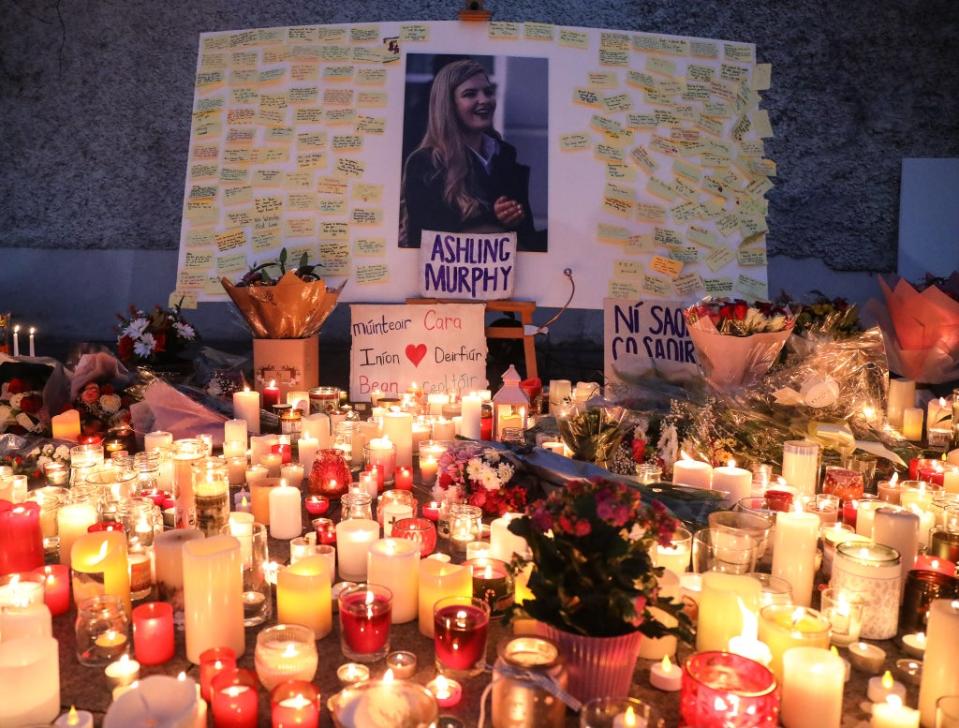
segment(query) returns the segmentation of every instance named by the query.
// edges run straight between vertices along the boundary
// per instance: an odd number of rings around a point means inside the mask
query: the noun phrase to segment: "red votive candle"
[[[442,708],[451,708],[458,704],[462,696],[462,686],[455,680],[439,675],[433,680],[427,683],[426,687],[433,695],[437,702],[437,705]]]
[[[490,615],[489,605],[482,599],[458,596],[445,598],[437,601],[434,607],[434,643],[437,669],[445,675],[461,676],[465,677],[477,674],[483,669],[485,663]]]
[[[93,524],[88,527],[88,533],[107,532],[124,532],[124,528],[121,523],[114,521],[104,521]]]
[[[412,490],[413,484],[413,475],[411,469],[406,467],[398,467],[394,474],[394,485],[395,489],[408,491]]]
[[[333,545],[337,543],[335,525],[331,518],[317,518],[312,520],[312,525],[317,536],[317,539],[320,544]]]
[[[952,577],[956,577],[956,564],[951,561],[926,554],[919,554],[912,568],[912,570],[933,571]]]
[[[271,706],[272,728],[315,728],[319,725],[320,701],[320,694],[317,688],[307,681],[290,680],[280,684],[271,692]]]
[[[339,596],[339,607],[341,638],[341,647],[345,656],[351,660],[361,662],[373,662],[385,656],[389,650],[389,643],[391,616],[392,593],[389,589],[376,585],[362,584],[343,591]]]
[[[280,390],[278,386],[276,386],[275,381],[271,380],[269,384],[264,386],[261,393],[262,397],[262,408],[268,411],[272,412],[273,406],[280,403]]]
[[[271,451],[272,453],[281,455],[281,464],[290,464],[292,461],[292,448],[290,443],[281,442],[272,446]]]
[[[44,562],[43,540],[39,517],[41,508],[37,502],[27,502],[16,504],[0,499],[0,575],[33,570],[43,566]]]
[[[212,712],[216,728],[256,728],[258,711],[257,677],[250,671],[243,669],[234,669],[219,674],[212,680]]]
[[[151,500],[156,506],[163,507],[163,503],[167,499],[168,495],[166,492],[155,488],[147,491],[142,491],[138,493],[138,497],[145,498]]]
[[[155,665],[165,663],[174,656],[174,629],[172,604],[164,602],[149,602],[138,606],[132,610],[134,650],[136,660],[143,665]]]
[[[306,497],[304,502],[306,510],[311,516],[320,516],[324,514],[329,510],[330,502],[326,496],[318,495],[311,495]]]
[[[206,650],[200,654],[200,679],[201,695],[206,701],[211,701],[211,687],[213,679],[222,673],[231,671],[236,668],[236,652],[230,647],[218,647]]]
[[[407,539],[419,545],[421,558],[425,558],[434,551],[437,541],[437,533],[433,521],[427,518],[419,517],[412,517],[394,520],[391,534],[393,538]]]
[[[70,586],[71,582],[70,567],[65,564],[44,565],[33,572],[44,577],[44,601],[53,616],[57,616],[68,611],[70,607]]]
[[[859,501],[855,499],[852,500],[844,501],[842,505],[842,519],[843,523],[855,529],[856,527]]]
[[[436,501],[431,501],[421,506],[421,511],[423,516],[434,522],[438,521],[441,504]]]
[[[729,652],[700,652],[689,657],[683,667],[680,698],[680,712],[684,724],[701,728],[724,728],[730,725],[738,725],[744,716],[749,716],[748,725],[777,725],[780,707],[775,677],[769,669],[757,662]]]

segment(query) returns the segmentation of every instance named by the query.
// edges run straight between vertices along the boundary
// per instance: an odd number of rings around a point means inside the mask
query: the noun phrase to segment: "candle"
[[[777,725],[779,713],[779,693],[774,676],[767,668],[751,660],[726,652],[701,652],[689,656],[682,671],[682,690],[679,702],[683,725],[705,728],[718,728],[745,722],[751,725]]]
[[[78,410],[74,409],[70,409],[62,413],[51,417],[52,438],[77,442],[81,433],[80,415]]]
[[[0,683],[3,687],[5,698],[0,703],[0,725],[19,726],[50,723],[57,717],[60,707],[60,689],[58,643],[53,637],[27,637],[0,641]]]
[[[682,681],[682,671],[671,662],[669,656],[664,655],[661,662],[652,664],[650,668],[650,682],[653,687],[666,692],[674,692],[680,690]]]
[[[19,344],[19,333],[21,326],[18,324],[13,327],[13,332],[14,336],[13,341],[13,357],[20,357]]]
[[[770,668],[781,682],[784,678],[784,665],[783,656],[792,648],[821,648],[825,650],[829,647],[830,621],[819,612],[811,609],[789,605],[769,605],[761,609],[758,638],[769,647],[772,658]]]
[[[33,502],[19,503],[15,505],[0,499],[0,575],[23,571],[28,571],[42,566],[44,561],[43,536],[40,523],[40,504]]]
[[[708,463],[691,459],[683,452],[683,458],[673,464],[672,484],[681,484],[703,489],[710,489],[713,469]]]
[[[888,506],[884,501],[873,499],[860,499],[857,507],[856,524],[856,532],[861,535],[867,538],[872,539],[876,511],[880,508]]]
[[[48,637],[52,636],[52,617],[49,608],[43,603],[29,603],[25,602],[16,602],[0,607],[0,636],[5,641],[12,641],[19,638]]]
[[[783,654],[782,705],[782,722],[790,728],[839,728],[842,718],[842,704],[845,668],[841,658],[820,647],[794,647]]]
[[[959,494],[959,467],[951,466],[946,468],[943,474],[943,488],[945,493],[954,494]]]
[[[751,471],[736,467],[734,460],[730,460],[727,466],[715,468],[712,473],[712,482],[711,489],[719,491],[724,491],[728,493],[725,502],[728,506],[734,505],[742,499],[751,495],[753,477]]]
[[[293,565],[280,569],[277,579],[277,619],[282,622],[307,626],[313,631],[317,640],[326,636],[332,630],[332,602],[331,591],[332,575],[328,560],[320,555],[312,555],[300,559]]]
[[[346,589],[339,594],[339,609],[341,648],[345,656],[354,661],[374,662],[384,657],[389,651],[389,642],[391,618],[391,593],[388,588],[370,584]]]
[[[872,706],[872,716],[870,724],[870,728],[919,728],[920,714],[918,710],[912,709],[903,705],[903,698],[893,694],[888,696],[885,702],[879,702]]]
[[[123,654],[118,660],[114,661],[107,665],[105,672],[108,682],[111,687],[116,687],[128,685],[132,683],[139,678],[140,666],[139,662],[130,658],[128,654]]]
[[[61,715],[53,724],[55,728],[94,728],[93,714],[87,711],[77,711],[75,706],[71,706],[70,711]]]
[[[70,575],[69,568],[65,565],[55,564],[57,565],[47,565],[34,570],[34,573],[41,575],[44,580],[44,601],[53,616],[57,616],[69,610],[70,602]]]
[[[246,484],[251,487],[267,479],[268,475],[267,469],[261,465],[255,464],[248,468],[245,473]]]
[[[150,452],[154,450],[172,446],[173,442],[173,437],[172,433],[165,431],[153,431],[144,435],[144,452]]]
[[[230,648],[224,647],[206,649],[200,656],[199,670],[200,676],[200,693],[204,699],[209,701],[212,697],[212,680],[223,672],[230,672],[236,668],[236,653]]]
[[[374,471],[362,471],[359,476],[359,485],[360,489],[365,491],[372,499],[376,498],[380,488],[379,481],[382,475],[382,470],[373,465]]]
[[[58,532],[60,540],[60,546],[59,559],[61,564],[69,565],[71,552],[73,544],[76,540],[87,533],[87,529],[99,520],[96,507],[91,503],[84,501],[83,502],[71,503],[61,506],[57,514]]]
[[[904,581],[915,561],[918,553],[919,541],[920,517],[916,514],[907,510],[887,506],[876,510],[874,518],[873,537],[876,542],[893,548],[900,553],[901,561],[901,575]]]
[[[114,689],[114,703],[110,705],[103,722],[103,728],[127,728],[131,726],[168,726],[180,728],[191,728],[196,725],[196,717],[199,711],[198,700],[194,681],[162,675],[152,675],[127,687]]]
[[[887,546],[865,542],[847,542],[837,545],[830,586],[838,591],[844,590],[861,593],[864,603],[861,634],[866,639],[889,639],[896,634],[898,625],[900,593],[902,582],[899,553]]]
[[[397,468],[394,474],[394,487],[399,490],[412,490],[413,484],[413,476],[411,468],[403,466]]]
[[[943,558],[938,558],[925,554],[918,555],[913,566],[913,570],[934,571],[949,577],[955,577],[957,574],[957,567],[956,563]]]
[[[419,463],[421,479],[424,485],[431,486],[435,479],[437,471],[438,465],[436,457],[432,455],[426,455],[425,457],[421,457]]]
[[[911,380],[895,379],[890,378],[888,392],[887,419],[889,425],[894,428],[902,428],[905,409],[914,407],[915,401],[915,382]]]
[[[304,470],[302,465],[293,463],[282,466],[280,478],[294,487],[299,488],[301,485],[304,478]]]
[[[211,647],[228,646],[240,656],[245,650],[244,617],[241,595],[243,579],[240,542],[230,535],[219,535],[202,539],[190,540],[183,544],[183,561],[184,605],[187,658],[195,664],[199,663],[200,654]]]
[[[900,504],[900,488],[898,476],[898,472],[894,472],[889,481],[879,481],[878,486],[878,495],[879,499],[895,505]]]
[[[212,692],[212,709],[214,724],[217,728],[257,728],[258,703],[257,684],[256,678],[249,670],[235,669],[231,671],[222,673],[213,679],[211,688]]]
[[[72,585],[75,602],[79,603],[90,597],[105,594],[117,596],[123,603],[128,616],[131,610],[130,581],[127,553],[126,537],[121,532],[103,531],[82,536],[72,543],[71,552]]]
[[[891,694],[897,696],[901,699],[905,699],[906,693],[906,689],[904,685],[894,680],[891,672],[887,670],[881,677],[878,676],[870,678],[868,682],[867,695],[868,699],[875,703],[884,703]]]
[[[383,437],[393,442],[396,448],[396,467],[412,468],[412,428],[413,418],[410,413],[404,412],[391,411],[384,414],[383,425]]]
[[[821,608],[823,615],[830,621],[830,640],[833,644],[842,645],[848,645],[859,640],[861,629],[864,603],[860,595],[852,592],[840,591],[828,588],[822,591],[821,600]]]
[[[279,486],[272,488],[269,494],[269,512],[270,534],[272,538],[288,540],[299,536],[302,532],[301,497],[299,488],[289,486],[285,480],[281,480]]]
[[[298,460],[303,469],[304,473],[310,473],[314,463],[319,446],[319,441],[314,437],[307,435],[303,435],[297,440],[298,456]]]
[[[271,716],[273,728],[316,728],[319,724],[320,706],[319,702],[320,696],[318,689],[308,682],[293,680],[280,685],[274,689],[271,695],[271,703],[272,709]]]
[[[320,544],[331,545],[336,545],[336,527],[332,519],[320,517],[312,520],[311,524]]]
[[[380,530],[378,522],[368,519],[351,519],[346,521],[342,521],[336,525],[336,539],[338,547],[338,572],[341,579],[350,581],[361,582],[366,580],[368,553],[370,547],[379,537]]]
[[[500,614],[513,605],[513,590],[506,563],[498,559],[486,558],[480,558],[463,562],[473,568],[473,596],[486,602],[493,613]]]
[[[277,478],[262,478],[253,483],[250,483],[251,497],[251,511],[256,522],[268,526],[270,525],[270,491],[279,484],[280,480]]]
[[[670,544],[666,545],[657,544],[650,548],[650,556],[654,566],[663,567],[678,574],[685,572],[689,567],[691,550],[692,534],[686,529],[679,527],[673,533],[670,538]]]
[[[338,667],[336,673],[341,686],[346,687],[355,683],[369,680],[370,676],[370,669],[366,665],[350,662],[352,663],[346,663]]]
[[[392,603],[391,618],[394,625],[417,620],[420,550],[417,544],[409,540],[393,538],[385,538],[370,544],[368,556],[367,581],[371,584],[377,584],[388,588],[392,594]]]
[[[395,447],[391,440],[387,437],[370,439],[368,446],[369,460],[368,465],[376,465],[382,470],[384,479],[387,482],[392,481],[396,464]]]
[[[439,675],[433,680],[427,683],[426,687],[434,696],[439,707],[444,708],[451,708],[455,706],[460,702],[462,695],[462,686],[455,680]]]
[[[422,505],[422,512],[423,516],[435,522],[439,520],[439,514],[442,507],[442,504],[437,501],[431,501]]]
[[[154,544],[155,570],[155,576],[160,599],[170,602],[176,611],[182,611],[183,605],[182,599],[183,581],[183,544],[188,541],[204,538],[203,534],[195,529],[181,529],[165,532],[157,535]]]
[[[320,495],[310,495],[305,498],[304,505],[309,515],[314,516],[319,516],[325,514],[329,509],[330,501],[326,496]]]
[[[433,440],[452,440],[456,437],[455,428],[455,424],[451,421],[442,416],[434,420],[432,436]]]
[[[331,423],[329,415],[321,412],[308,415],[303,418],[302,425],[302,435],[317,440],[317,449],[326,449],[331,447]]]
[[[640,644],[639,657],[643,659],[658,660],[665,656],[675,656],[677,645],[677,639],[673,634],[658,638],[644,638]],[[677,602],[681,602],[681,592],[679,578],[677,574],[666,569],[658,580],[659,599],[671,600]],[[533,568],[533,562],[528,562],[521,573],[515,576],[515,602],[521,604],[527,599],[532,600],[533,596],[528,587],[528,580]],[[675,617],[656,606],[647,606],[655,619],[665,626],[670,628],[678,626],[678,621]]]
[[[259,632],[255,652],[255,663],[256,673],[263,686],[269,691],[288,680],[309,682],[315,677],[318,664],[318,656],[315,641],[318,636],[307,626],[300,624],[279,624]]]
[[[959,600],[936,599],[930,604],[927,632],[927,644],[919,696],[919,705],[922,725],[931,727],[936,724],[936,701],[943,696],[959,694],[959,651],[955,648],[959,640]]]
[[[272,452],[261,455],[260,464],[266,468],[268,476],[272,478],[279,478],[281,474],[283,459],[282,453],[277,452]]]
[[[786,483],[794,487],[802,494],[811,496],[815,495],[819,479],[819,469],[820,447],[818,443],[807,440],[788,440],[783,443],[783,477]]]
[[[440,415],[442,412],[442,407],[450,403],[450,398],[449,394],[438,392],[432,392],[427,394],[427,400],[429,407],[429,415]]]
[[[250,436],[250,448],[251,462],[255,465],[261,464],[261,461],[264,456],[273,452],[273,446],[279,443],[279,439],[278,435],[269,434],[260,436]]]
[[[162,602],[149,602],[135,607],[132,612],[133,628],[134,654],[139,662],[145,665],[155,665],[167,662],[174,657],[174,646],[173,606],[168,603]]]
[[[418,606],[420,631],[424,636],[432,638],[434,634],[433,607],[441,599],[454,596],[471,597],[473,593],[472,568],[465,565],[456,565],[433,558],[420,560],[419,571]]]
[[[310,396],[308,391],[289,390],[286,394],[286,403],[301,411],[304,416],[309,415],[310,403]]]
[[[813,582],[816,570],[815,562],[819,529],[819,518],[815,514],[803,512],[783,512],[778,514],[774,535],[772,574],[787,581],[791,585],[794,603],[807,607],[811,602]]]
[[[507,513],[491,522],[490,527],[490,535],[491,557],[509,563],[511,562],[514,554],[524,557],[528,554],[529,548],[527,542],[523,537],[513,534],[509,529],[510,522],[523,516],[519,513]]]
[[[856,642],[848,646],[851,664],[858,670],[870,673],[876,673],[881,669],[886,657],[886,652],[878,646],[863,642]]]
[[[901,640],[901,644],[904,652],[911,656],[921,658],[924,656],[927,644],[926,636],[924,632],[919,632],[915,633],[907,633],[902,635]]]
[[[392,673],[394,678],[403,680],[410,679],[415,675],[417,668],[417,657],[413,652],[407,651],[395,651],[387,655],[386,662],[387,667]]]
[[[475,392],[473,393],[465,394],[462,398],[461,414],[462,418],[461,425],[461,435],[466,438],[477,440],[481,439],[482,397]]]
[[[725,650],[731,638],[742,633],[744,626],[744,614],[751,614],[754,619],[758,611],[762,587],[759,581],[750,576],[712,572],[702,573],[702,590],[699,602],[699,618],[697,630],[696,648],[700,651]]]
[[[908,407],[903,410],[902,434],[908,441],[918,442],[922,440],[923,428],[923,412],[921,408],[913,407]]]
[[[269,380],[271,381],[263,386],[262,393],[263,408],[272,412],[272,408],[276,405],[280,403],[281,390],[274,380]]]

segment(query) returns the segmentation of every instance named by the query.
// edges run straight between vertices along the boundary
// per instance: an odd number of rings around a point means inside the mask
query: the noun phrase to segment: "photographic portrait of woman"
[[[504,140],[492,125],[497,104],[496,89],[483,66],[473,59],[451,61],[436,73],[430,89],[426,131],[420,143],[405,160],[403,172],[399,247],[416,248],[420,246],[422,229],[462,233],[516,232],[518,249],[522,251],[546,251],[546,232],[535,230],[529,198],[530,168],[518,162],[516,148]]]

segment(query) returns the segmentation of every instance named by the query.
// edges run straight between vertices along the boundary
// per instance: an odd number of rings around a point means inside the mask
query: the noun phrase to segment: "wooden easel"
[[[501,300],[485,302],[486,311],[519,313],[522,327],[501,327],[485,326],[485,336],[490,339],[500,339],[523,340],[526,377],[533,378],[538,377],[534,336],[525,334],[525,325],[533,325],[532,317],[536,307],[535,302],[527,301]],[[406,304],[415,304],[472,303],[468,301],[452,299],[420,298],[407,298]]]

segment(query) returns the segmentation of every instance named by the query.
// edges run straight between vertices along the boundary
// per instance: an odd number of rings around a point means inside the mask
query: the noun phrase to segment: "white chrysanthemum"
[[[195,331],[190,324],[181,322],[176,322],[174,326],[180,338],[191,342],[195,337]]]
[[[501,455],[496,449],[490,448],[486,448],[483,453],[483,455],[489,463],[497,463],[501,459]]]
[[[70,448],[65,445],[58,445],[54,453],[54,458],[57,460],[65,460],[69,459],[70,455]]]
[[[774,332],[779,331],[783,329],[786,321],[785,316],[780,314],[773,317],[769,322],[768,327],[768,331]]]
[[[123,335],[130,337],[132,339],[138,339],[143,335],[150,322],[145,318],[137,318],[132,320],[123,331]]]
[[[55,448],[52,443],[45,443],[42,448],[42,454],[48,457],[52,457],[54,454]]]
[[[511,465],[507,463],[500,463],[497,468],[497,474],[500,480],[504,483],[510,480],[513,475],[514,471]]]
[[[121,405],[121,398],[115,394],[109,394],[100,396],[99,404],[105,413],[112,414],[118,411]]]
[[[136,355],[142,358],[147,358],[152,354],[155,347],[155,340],[152,334],[146,333],[134,342],[134,351]]]
[[[477,458],[472,458],[467,462],[466,471],[467,477],[471,480],[481,480],[483,470],[485,465],[481,459]]]
[[[10,407],[14,410],[19,410],[21,402],[25,395],[24,393],[16,393],[18,394],[11,395],[9,399],[9,403]]]

